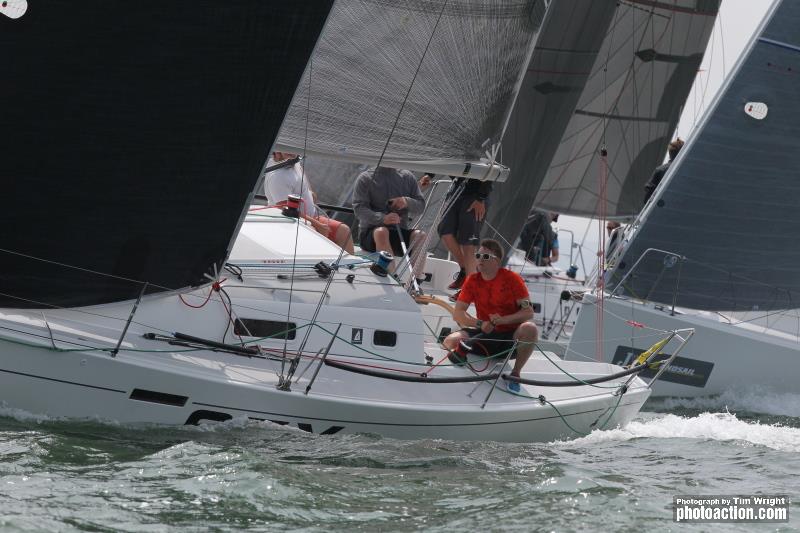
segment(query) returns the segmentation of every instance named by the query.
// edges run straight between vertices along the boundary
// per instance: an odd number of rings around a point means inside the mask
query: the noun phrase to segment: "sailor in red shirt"
[[[512,375],[519,377],[521,370],[532,353],[534,344],[538,339],[538,330],[531,320],[534,314],[527,288],[519,275],[501,266],[503,251],[499,243],[491,239],[483,239],[476,255],[478,272],[470,275],[465,281],[457,301],[453,315],[454,320],[464,328],[449,335],[444,341],[444,346],[453,352],[461,341],[479,334],[482,336],[473,343],[476,352],[480,352],[482,347],[489,355],[501,353],[511,348],[514,340],[519,341],[516,351],[516,359]],[[519,392],[519,383],[506,381],[507,388],[514,392]],[[475,304],[477,319],[468,315],[466,311],[471,303]]]

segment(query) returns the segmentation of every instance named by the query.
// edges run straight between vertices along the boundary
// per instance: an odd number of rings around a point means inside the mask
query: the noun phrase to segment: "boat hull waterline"
[[[317,363],[312,364],[289,392],[276,389],[279,361],[230,355],[221,359],[219,353],[201,350],[189,352],[132,352],[129,345],[113,358],[107,351],[57,351],[19,339],[26,344],[3,342],[0,372],[0,399],[5,407],[56,417],[87,418],[135,424],[188,424],[242,417],[288,425],[316,433],[373,433],[401,439],[438,438],[442,439],[532,442],[574,437],[598,427],[613,428],[631,421],[651,392],[638,377],[621,399],[608,388],[572,387],[547,388],[523,386],[523,390],[534,398],[520,398],[496,387],[484,408],[480,408],[492,386],[491,382],[446,384],[434,383],[403,383],[361,375],[323,366],[308,395],[304,393]],[[527,379],[552,379],[559,371],[544,372],[538,369],[523,374]],[[464,368],[438,367],[439,377],[470,374]],[[544,395],[560,412],[536,399],[539,394]],[[528,366],[545,368],[549,361],[533,361]],[[137,343],[136,349],[164,348]],[[336,357],[340,361],[359,364],[360,360]],[[587,363],[572,363],[574,373]],[[595,374],[578,374],[587,379]]]

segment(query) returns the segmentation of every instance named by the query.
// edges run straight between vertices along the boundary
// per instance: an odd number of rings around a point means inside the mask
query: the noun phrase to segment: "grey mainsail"
[[[616,0],[602,0],[589,2],[577,0],[554,0],[549,8],[503,139],[502,163],[512,169],[506,182],[495,185],[487,218],[488,224],[512,244],[520,232],[559,144],[562,135],[577,104],[615,11]]]
[[[619,290],[630,295],[668,303],[694,308],[720,311],[789,309],[800,307],[800,218],[796,207],[800,204],[798,173],[800,150],[800,116],[800,1],[776,1],[711,108],[707,111],[696,136],[690,139],[648,205],[614,275],[618,281],[649,247],[685,255],[686,261],[665,260],[664,254],[653,252],[646,254]]]
[[[703,56],[719,6],[719,0],[621,0],[589,78],[555,156],[552,160],[535,203],[540,208],[567,214],[595,216],[601,207],[605,216],[616,217],[634,216],[642,207],[642,190],[654,167],[663,160],[668,141],[673,132]],[[608,162],[605,201],[601,206],[601,179],[606,173],[599,154],[604,146],[608,151]]]
[[[490,163],[495,154],[547,7],[543,0],[413,0],[401,2],[386,0],[343,0],[336,3],[279,134],[277,146],[286,151],[326,156],[375,165],[380,160],[387,166],[489,179],[506,176]]]

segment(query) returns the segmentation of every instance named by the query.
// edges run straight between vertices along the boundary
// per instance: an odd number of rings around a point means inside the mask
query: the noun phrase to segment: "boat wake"
[[[710,413],[706,412],[694,417],[686,417],[669,414],[649,414],[645,420],[634,420],[623,428],[593,432],[588,436],[572,441],[558,443],[565,446],[574,446],[595,445],[599,443],[626,441],[643,438],[668,439],[695,439],[733,442],[742,446],[762,446],[780,451],[793,452],[800,452],[800,429],[776,425],[763,424],[759,422],[746,422],[738,419],[736,415],[731,413]]]
[[[673,411],[677,409],[688,409],[706,411],[718,411],[747,412],[800,418],[800,394],[784,393],[777,393],[767,388],[755,385],[733,388],[717,396],[693,398],[667,398],[650,400],[645,407],[659,411]]]

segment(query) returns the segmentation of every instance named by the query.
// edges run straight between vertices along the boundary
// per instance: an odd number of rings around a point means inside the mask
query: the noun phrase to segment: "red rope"
[[[225,278],[217,282],[212,283],[210,290],[203,303],[199,305],[194,305],[190,304],[184,300],[183,295],[179,294],[179,298],[186,306],[197,309],[204,307],[209,301],[212,294],[219,291],[221,287],[222,282],[226,281],[226,278]]]

